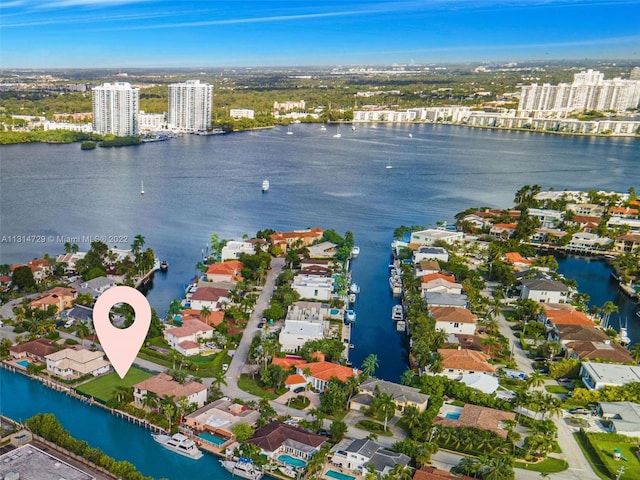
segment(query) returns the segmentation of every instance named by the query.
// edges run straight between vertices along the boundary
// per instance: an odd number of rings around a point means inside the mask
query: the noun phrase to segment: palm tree
[[[157,394],[153,392],[147,391],[143,397],[142,400],[142,405],[147,408],[151,410],[152,410],[158,407],[160,403],[160,400]]]
[[[71,252],[75,254],[76,253],[79,251],[79,246],[75,243],[74,242],[71,246]]]
[[[134,237],[134,241],[131,245],[131,249],[133,253],[137,255],[141,250],[145,243],[145,237],[139,234]]]
[[[362,369],[365,376],[371,377],[375,374],[375,370],[379,367],[379,363],[377,355],[373,354],[369,354],[363,361],[362,365]]]
[[[413,382],[413,381],[416,377],[416,373],[412,370],[408,369],[401,375],[400,380],[402,385],[412,386]]]
[[[620,311],[617,305],[611,301],[606,301],[601,308],[601,311],[603,316],[601,322],[602,328],[609,328],[609,321],[611,314]]]
[[[535,389],[543,386],[545,380],[543,375],[539,372],[533,372],[525,382],[525,386],[529,389]]]
[[[394,416],[396,411],[396,405],[391,394],[382,393],[378,393],[372,401],[372,406],[377,413],[381,414],[384,418],[384,431],[387,431],[387,424],[388,420]]]
[[[71,253],[71,243],[69,242],[65,242],[64,245],[64,249],[65,253]]]
[[[480,471],[481,471],[483,480],[507,480],[515,478],[513,469],[514,459],[510,456],[497,456],[491,458],[486,464],[481,467]]]
[[[204,323],[208,323],[207,321],[208,319],[211,315],[211,309],[204,305],[200,311],[200,315]]]
[[[130,403],[133,399],[133,388],[125,385],[117,385],[113,391],[112,397],[119,403]]]
[[[634,343],[629,349],[632,356],[636,362],[640,362],[640,343]]]
[[[441,373],[444,367],[443,359],[440,353],[435,352],[431,354],[431,359],[429,367],[429,369],[432,373],[436,374]]]
[[[396,464],[391,471],[387,478],[394,480],[411,480],[413,477],[413,470],[411,467],[400,464]]]
[[[420,420],[420,411],[416,407],[412,405],[407,405],[402,413],[402,417],[409,430],[413,429],[414,426],[417,425]]]

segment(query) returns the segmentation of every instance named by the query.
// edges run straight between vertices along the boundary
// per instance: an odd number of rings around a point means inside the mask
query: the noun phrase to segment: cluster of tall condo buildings
[[[633,74],[629,80],[618,78],[606,80],[601,72],[592,69],[575,74],[573,83],[561,83],[557,85],[553,85],[546,83],[540,85],[536,83],[529,85],[522,86],[519,106],[518,110],[526,112],[553,112],[566,113],[596,110],[604,112],[611,111],[618,113],[623,113],[629,109],[637,108],[640,103],[640,79],[635,79]]]
[[[139,110],[139,89],[126,82],[106,83],[92,89],[93,95],[93,130],[100,134],[112,134],[118,136],[127,136],[139,134],[140,116],[145,114]],[[212,127],[212,112],[213,86],[195,79],[180,83],[170,84],[167,117],[167,128],[173,131],[188,132],[204,131]],[[160,114],[156,116],[164,117]]]

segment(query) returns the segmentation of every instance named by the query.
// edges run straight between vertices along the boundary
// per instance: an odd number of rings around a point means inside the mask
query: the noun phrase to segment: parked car
[[[301,393],[305,391],[305,387],[301,386],[296,388],[292,391],[295,393]]]
[[[590,415],[592,412],[591,410],[584,408],[576,408],[568,410],[570,411],[568,412],[572,414],[586,415]]]
[[[571,383],[572,385],[573,381],[571,379],[567,378],[559,378],[555,380],[559,383]]]

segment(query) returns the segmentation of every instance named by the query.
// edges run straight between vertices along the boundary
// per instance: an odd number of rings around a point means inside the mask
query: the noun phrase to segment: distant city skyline
[[[4,0],[0,4],[0,67],[5,68],[110,68],[335,65],[399,63],[408,64],[577,59],[640,59],[640,0],[533,0],[528,2],[504,0],[377,0],[239,1],[216,2],[153,0]]]

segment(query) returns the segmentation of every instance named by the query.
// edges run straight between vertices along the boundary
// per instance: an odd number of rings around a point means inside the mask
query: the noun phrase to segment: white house
[[[299,293],[300,297],[304,299],[309,299],[326,301],[330,300],[333,288],[333,279],[328,277],[322,277],[306,275],[296,275],[293,280],[292,284],[292,288]]]
[[[432,280],[430,280],[421,284],[421,291],[423,294],[427,292],[436,292],[454,294],[462,294],[462,285],[454,282],[451,282],[441,278],[435,278]]]
[[[228,241],[221,251],[221,261],[224,262],[227,260],[238,260],[243,253],[249,255],[255,255],[255,246],[253,243],[244,241]]]
[[[205,307],[211,310],[219,310],[224,303],[229,303],[229,291],[224,289],[211,287],[199,286],[193,294],[188,298],[192,309],[201,310]]]
[[[323,308],[321,302],[297,302],[290,307],[283,327],[279,335],[279,342],[284,352],[295,352],[308,341],[322,339],[329,326],[328,322],[325,319],[328,312],[326,308]]]
[[[541,228],[553,229],[559,225],[562,221],[564,217],[564,213],[558,210],[546,209],[529,208],[527,212],[530,217],[537,218],[541,223]]]
[[[573,234],[571,239],[567,246],[568,249],[577,250],[590,250],[605,249],[609,245],[615,241],[608,238],[600,238],[597,234],[585,232],[578,232]]]
[[[640,232],[640,219],[635,219],[618,217],[612,217],[607,221],[607,226],[611,228],[616,227],[628,226],[631,233],[632,232]]]
[[[331,242],[326,241],[307,247],[309,254],[310,258],[318,258],[322,259],[331,258],[335,257],[337,245]]]
[[[241,108],[234,108],[230,109],[229,114],[232,118],[237,119],[243,118],[254,119],[255,117],[255,112],[253,109]]]
[[[463,232],[454,231],[439,229],[428,229],[420,231],[412,232],[409,243],[427,246],[432,246],[435,242],[440,241],[450,244],[463,240],[464,236]]]
[[[418,263],[425,260],[439,260],[444,262],[448,261],[449,257],[448,253],[446,249],[441,247],[430,247],[427,246],[418,248],[418,250],[414,252],[413,258],[413,262],[417,264]]]
[[[68,348],[52,353],[45,357],[48,372],[64,379],[68,379],[77,378],[89,374],[96,376],[106,373],[111,369],[111,364],[104,359],[104,353],[100,351],[93,352],[86,349],[75,349]]]
[[[429,312],[435,320],[435,329],[444,331],[448,334],[460,334],[475,335],[477,324],[477,316],[466,308],[450,307],[429,307]]]
[[[195,404],[200,408],[207,402],[207,387],[195,381],[191,381],[181,384],[165,373],[161,373],[153,377],[149,378],[133,386],[134,390],[134,404],[141,408],[148,392],[154,393],[159,398],[166,396],[174,397],[176,404],[182,397],[186,398],[189,404]]]
[[[205,323],[195,319],[185,322],[183,326],[174,328],[168,328],[164,330],[164,337],[171,347],[178,350],[184,355],[192,355],[198,353],[193,344],[198,344],[200,339],[210,339],[213,335],[213,328]]]
[[[80,284],[80,288],[86,289],[90,289],[96,292],[101,293],[116,285],[116,283],[113,279],[101,276],[82,283]]]
[[[522,282],[521,299],[530,299],[538,302],[553,303],[567,303],[569,295],[569,289],[564,283],[555,280],[541,279],[523,279]]]
[[[364,476],[370,468],[381,476],[387,476],[396,465],[408,466],[410,459],[407,455],[391,451],[386,449],[372,440],[366,439],[344,439],[330,450],[332,455],[331,462],[343,468]]]
[[[599,390],[605,386],[623,386],[632,382],[640,382],[640,366],[636,366],[602,363],[582,362],[580,373],[583,382],[588,389],[593,390]]]

